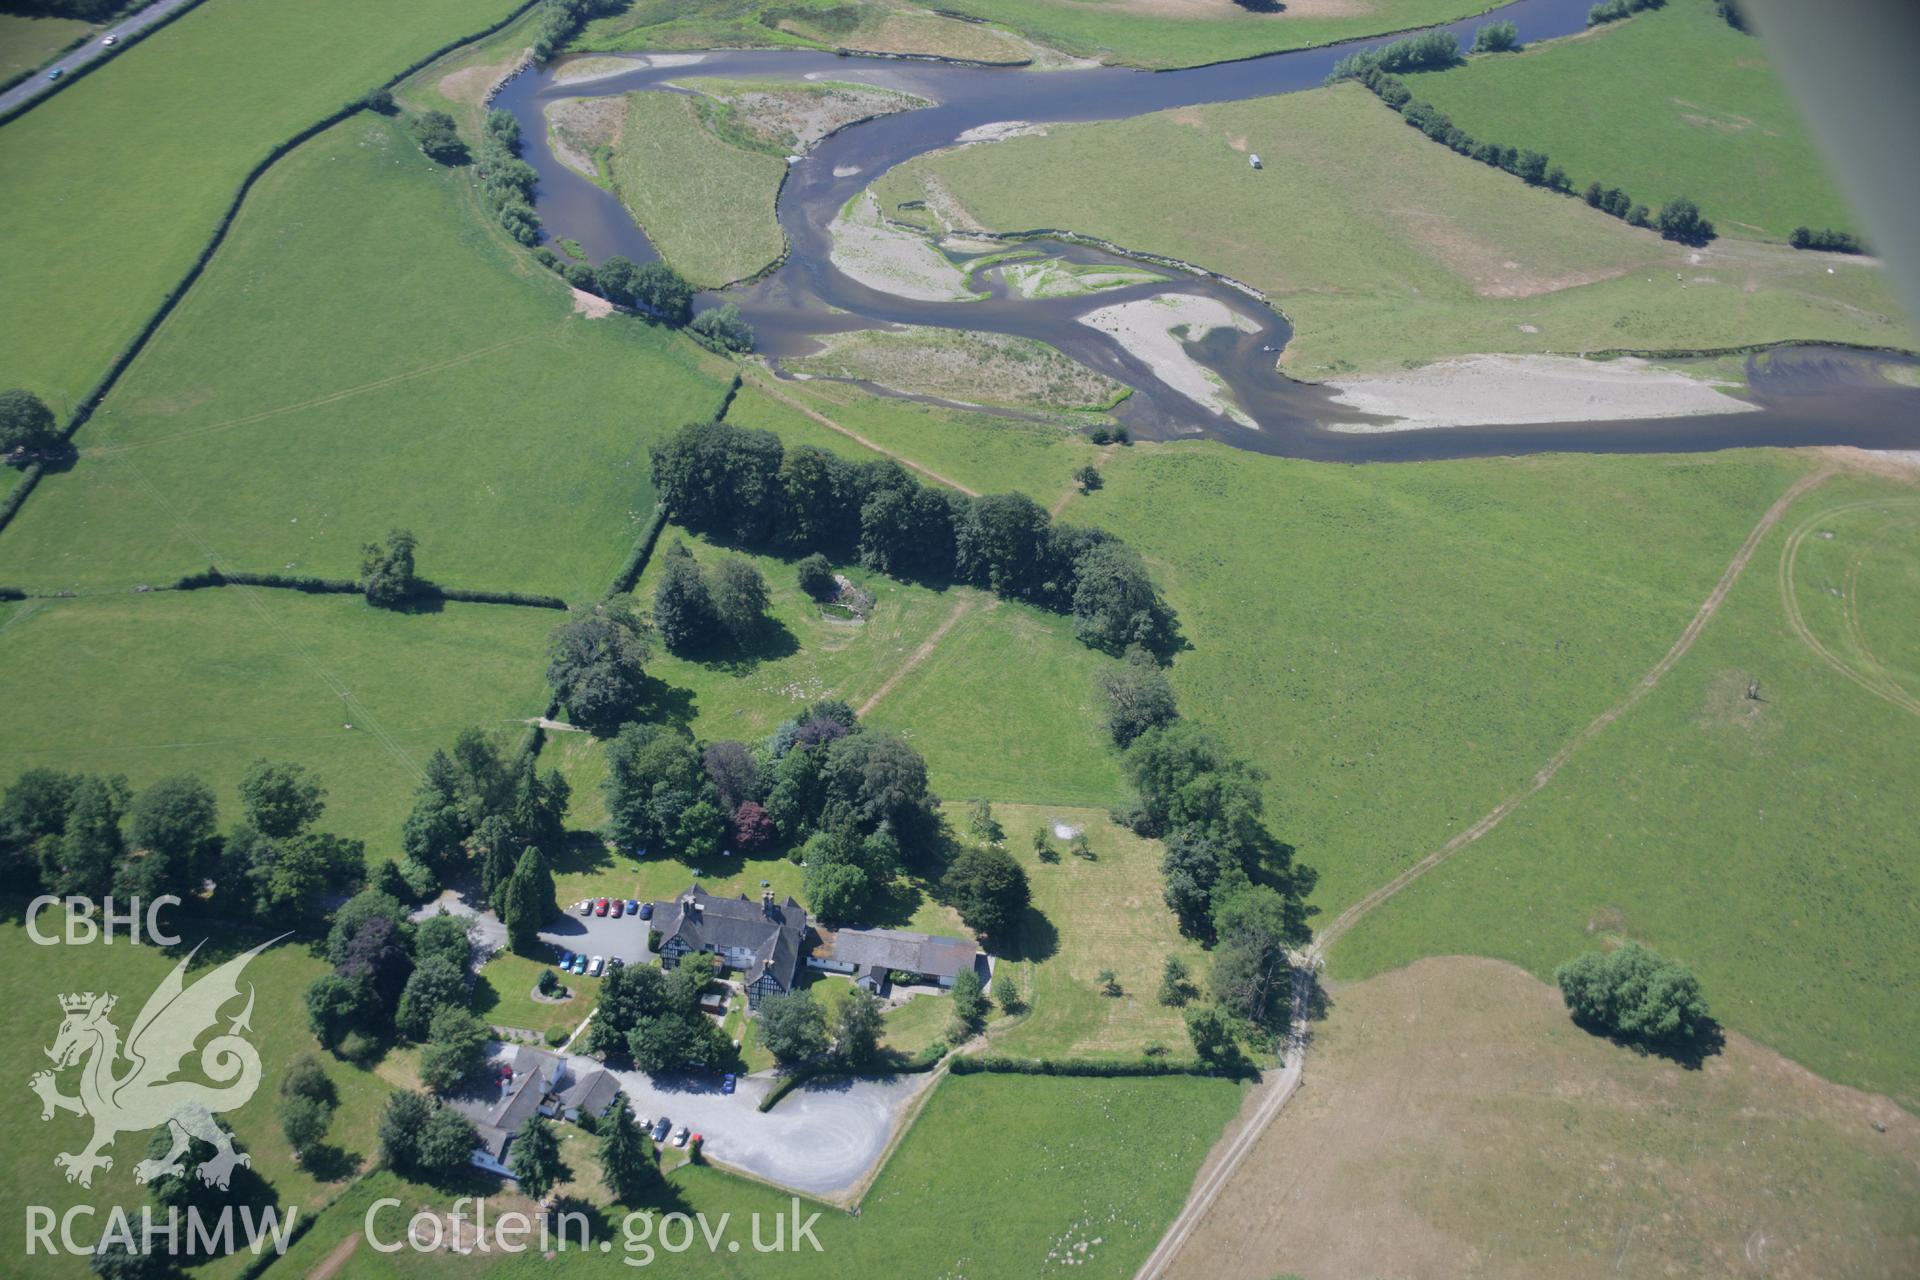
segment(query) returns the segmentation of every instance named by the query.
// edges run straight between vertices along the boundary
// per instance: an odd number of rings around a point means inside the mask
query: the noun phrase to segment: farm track
[[[838,423],[778,389],[771,379],[756,373],[753,380],[755,386],[776,400],[802,414],[822,426],[855,441],[864,447],[893,460],[942,486],[956,490],[971,497],[982,497],[979,492]]]
[[[1296,989],[1285,1064],[1276,1079],[1274,1091],[1219,1153],[1213,1169],[1197,1184],[1187,1202],[1135,1276],[1135,1280],[1155,1280],[1165,1274],[1186,1241],[1203,1222],[1226,1185],[1298,1087],[1303,1074],[1306,1039],[1305,990],[1311,985],[1307,974],[1321,965],[1326,951],[1365,916],[1443,862],[1497,827],[1520,804],[1546,787],[1579,749],[1644,699],[1692,648],[1752,559],[1763,539],[1801,496],[1830,479],[1837,471],[1828,466],[1796,480],[1761,516],[1677,640],[1620,701],[1600,713],[1556,752],[1525,786],[1440,847],[1343,911],[1296,961]],[[1783,552],[1783,582],[1791,585],[1787,555]],[[1819,648],[1808,632],[1801,636]]]
[[[857,716],[864,718],[909,674],[931,656],[941,642],[963,618],[981,607],[976,599],[969,596],[958,601],[950,613],[914,651],[857,710]],[[988,610],[997,607],[999,602],[995,598],[984,607]]]
[[[1782,606],[1793,633],[1832,669],[1876,697],[1904,711],[1920,716],[1920,699],[1897,683],[1867,645],[1858,614],[1857,585],[1859,569],[1872,542],[1851,558],[1844,576],[1842,606],[1846,629],[1859,663],[1851,662],[1819,638],[1806,621],[1798,599],[1796,578],[1800,549],[1819,524],[1836,516],[1864,509],[1912,506],[1911,502],[1890,504],[1881,500],[1867,500],[1830,507],[1811,516],[1795,529],[1783,547],[1778,573]],[[1903,522],[1895,528],[1911,528],[1914,522]]]

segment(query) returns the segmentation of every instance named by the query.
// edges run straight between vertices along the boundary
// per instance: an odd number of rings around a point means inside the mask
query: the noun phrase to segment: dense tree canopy
[[[324,813],[326,792],[319,779],[304,766],[292,763],[278,763],[257,757],[242,776],[239,791],[249,820],[255,828],[268,837],[285,838],[307,828]]]
[[[0,392],[0,457],[19,449],[32,453],[43,452],[57,445],[59,438],[53,413],[38,397],[26,390],[16,388]]]
[[[1027,875],[1016,859],[1004,850],[989,846],[965,848],[955,857],[942,880],[943,895],[971,928],[1002,944],[1012,939],[1020,928],[1031,898]]]
[[[1665,960],[1639,944],[1630,942],[1610,952],[1587,952],[1559,967],[1554,975],[1574,1020],[1632,1043],[1657,1048],[1684,1048],[1699,1043],[1713,1026],[1698,979],[1683,964]]]
[[[784,1066],[791,1066],[817,1056],[825,1051],[828,1045],[826,1010],[807,992],[803,990],[765,997],[760,1001],[757,1011],[758,1036],[761,1044]]]
[[[609,732],[631,716],[645,686],[644,665],[651,653],[646,622],[623,600],[600,605],[557,627],[550,637],[547,678],[555,697],[578,725]]]
[[[894,460],[853,463],[804,446],[788,454],[775,434],[720,422],[687,425],[652,451],[655,488],[678,522],[728,542],[826,555],[855,554],[868,568],[940,582],[953,578],[1072,615],[1081,640],[1117,654],[1135,643],[1163,656],[1178,642],[1175,617],[1153,587],[1138,557],[1108,533],[1053,524],[1046,510],[1021,493],[976,497],[924,486]],[[815,566],[815,590],[826,587]],[[684,582],[675,591],[694,594]]]
[[[370,543],[363,548],[361,572],[363,590],[368,603],[387,608],[400,608],[413,599],[420,589],[415,560],[417,541],[411,533],[402,529],[393,529],[384,544]]]

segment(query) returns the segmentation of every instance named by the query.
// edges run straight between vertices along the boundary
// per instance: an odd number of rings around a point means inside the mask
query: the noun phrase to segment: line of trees
[[[1196,1053],[1212,1063],[1230,1058],[1241,1035],[1269,1034],[1285,1022],[1291,983],[1288,951],[1309,939],[1305,898],[1315,880],[1311,869],[1294,861],[1292,848],[1277,839],[1265,825],[1264,775],[1199,726],[1180,718],[1166,673],[1147,655],[1136,653],[1098,677],[1107,728],[1138,798],[1111,816],[1143,836],[1164,840],[1163,895],[1184,934],[1212,946],[1211,1006],[1189,1008],[1185,1016]],[[1177,987],[1185,982],[1184,970],[1173,977]]]
[[[1403,117],[1405,122],[1458,153],[1513,174],[1529,184],[1564,194],[1572,194],[1574,184],[1564,168],[1552,163],[1548,154],[1474,138],[1431,103],[1415,98],[1404,82],[1382,69],[1364,66],[1350,75]],[[1681,196],[1667,203],[1656,216],[1643,204],[1636,204],[1618,187],[1604,188],[1596,182],[1589,185],[1584,196],[1590,206],[1637,226],[1657,229],[1664,238],[1688,245],[1703,245],[1715,237],[1715,228],[1691,199]]]
[[[1131,547],[1104,531],[1054,523],[1045,509],[1021,493],[971,496],[923,485],[893,459],[856,463],[805,445],[788,453],[775,433],[713,422],[690,424],[652,451],[654,485],[678,522],[727,541],[791,553],[855,556],[869,568],[894,575],[938,582],[961,581],[1072,616],[1075,635],[1088,646],[1117,654],[1135,646],[1164,657],[1179,644],[1177,621]]]
[[[522,139],[519,122],[510,112],[494,109],[486,114],[483,136],[475,156],[479,190],[483,199],[494,211],[503,228],[519,243],[529,246],[537,244],[542,236],[541,223],[532,201],[538,180],[537,172],[521,158]]]
[[[1790,234],[1789,243],[1794,249],[1817,250],[1850,254],[1863,254],[1869,251],[1857,236],[1849,232],[1828,228],[1815,230],[1801,225]]]
[[[620,11],[626,7],[630,0],[546,0],[541,8],[532,45],[535,58],[544,62],[560,52],[586,22],[597,16]]]
[[[1603,0],[1590,8],[1586,24],[1590,27],[1624,19],[1640,11],[1665,7],[1665,0]]]
[[[685,326],[692,317],[691,306],[695,288],[664,262],[636,264],[621,256],[610,257],[597,268],[582,262],[564,261],[545,247],[535,248],[534,256],[574,287],[651,316],[671,326]]]
[[[210,786],[192,774],[162,778],[136,796],[122,775],[98,775],[34,768],[20,774],[0,799],[0,870],[12,884],[60,894],[152,898],[169,893],[182,898],[184,908],[274,923],[317,918],[328,896],[360,883],[365,852],[362,843],[313,829],[324,810],[324,789],[304,767],[261,760],[251,764],[239,784],[244,815],[224,837],[219,832],[218,802]]]
[[[1376,48],[1357,51],[1338,61],[1329,76],[1329,82],[1357,77],[1365,71],[1396,72],[1435,70],[1453,66],[1463,61],[1457,38],[1451,32],[1435,30],[1404,38]]]

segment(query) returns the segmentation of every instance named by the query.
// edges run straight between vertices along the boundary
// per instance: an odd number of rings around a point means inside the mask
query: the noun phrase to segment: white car
[[[577,913],[583,916],[589,916],[593,914],[594,902],[590,899],[588,900],[583,900],[575,904],[575,909]]]
[[[604,964],[603,957],[596,955],[590,958],[588,969],[588,976],[601,976],[604,969]]]
[[[683,1124],[673,1135],[672,1142],[675,1147],[684,1147],[690,1138],[690,1128]]]
[[[109,34],[103,38],[101,42],[104,47],[111,47],[117,44],[119,39],[118,34]]]

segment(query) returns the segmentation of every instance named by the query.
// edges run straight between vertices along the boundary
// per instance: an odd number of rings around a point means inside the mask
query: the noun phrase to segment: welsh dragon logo
[[[252,958],[281,939],[276,938],[233,958],[187,987],[183,978],[193,953],[181,961],[149,996],[122,1045],[119,1030],[109,1019],[118,998],[112,994],[78,993],[59,997],[65,1016],[53,1045],[45,1051],[55,1067],[35,1073],[27,1083],[41,1099],[43,1122],[62,1110],[93,1119],[93,1136],[80,1152],[56,1154],[54,1161],[70,1181],[89,1188],[96,1170],[113,1168],[112,1158],[103,1153],[121,1132],[149,1132],[164,1124],[171,1130],[171,1148],[162,1159],[142,1159],[134,1170],[138,1183],[182,1173],[190,1137],[214,1146],[216,1154],[198,1167],[201,1180],[225,1191],[235,1165],[250,1165],[250,1157],[234,1150],[231,1137],[214,1124],[213,1113],[234,1110],[250,1099],[261,1081],[261,1058],[242,1033],[250,1029],[255,994],[249,983],[244,1008],[198,1051],[200,1070],[211,1083],[175,1078],[203,1035],[218,1026],[222,1009],[241,995],[240,975]],[[56,1074],[80,1066],[78,1096],[60,1093]]]

